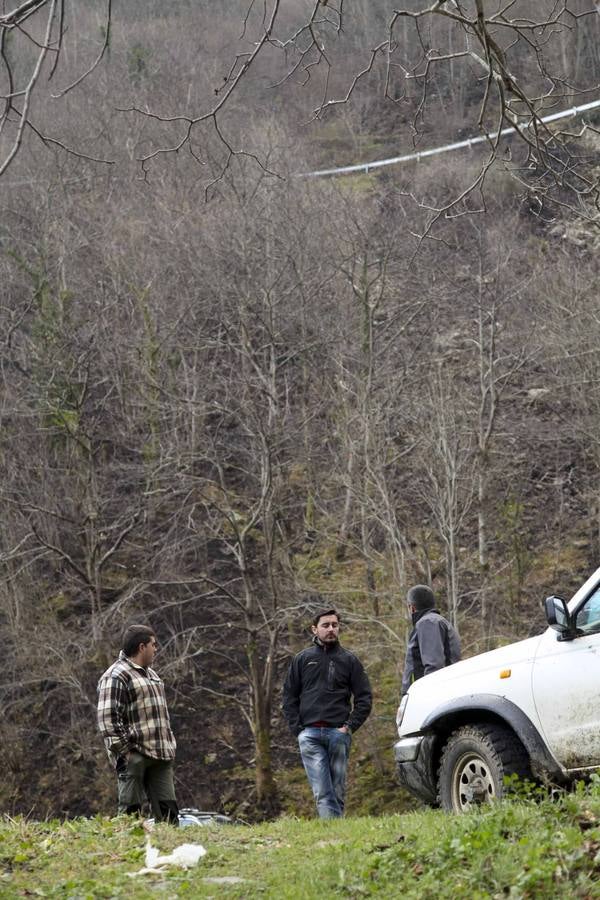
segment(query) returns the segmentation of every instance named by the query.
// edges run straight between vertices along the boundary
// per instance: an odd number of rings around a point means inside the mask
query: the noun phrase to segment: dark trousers
[[[118,813],[141,813],[143,801],[147,798],[151,806],[152,812],[156,821],[168,821],[176,825],[178,824],[178,809],[175,795],[173,771],[174,765],[172,760],[161,760],[148,757],[136,752],[130,752],[126,759],[120,759],[117,768],[118,792]]]

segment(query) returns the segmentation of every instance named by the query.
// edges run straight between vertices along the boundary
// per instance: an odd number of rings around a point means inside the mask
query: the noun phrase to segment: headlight
[[[408,694],[405,694],[402,698],[397,712],[396,719],[396,723],[399,735],[400,733],[400,729],[408,700]]]

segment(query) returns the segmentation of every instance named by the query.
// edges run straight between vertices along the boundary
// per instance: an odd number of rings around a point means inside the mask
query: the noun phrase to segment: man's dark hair
[[[422,585],[417,585],[408,590],[407,600],[408,604],[415,607],[417,611],[421,611],[435,607],[435,597],[433,591],[428,586]]]
[[[154,630],[148,626],[144,625],[131,625],[124,632],[122,640],[122,648],[126,656],[132,656],[136,654],[141,643],[147,644],[155,634]]]
[[[340,616],[336,609],[331,608],[318,611],[314,616],[312,622],[313,626],[317,626],[321,618],[331,615],[335,615],[340,622]]]

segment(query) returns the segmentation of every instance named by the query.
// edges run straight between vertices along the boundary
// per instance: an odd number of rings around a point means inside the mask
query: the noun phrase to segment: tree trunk
[[[339,530],[335,556],[337,561],[341,561],[345,558],[347,547],[347,540],[350,528],[350,520],[352,509],[352,504],[353,488],[352,483],[355,454],[353,442],[349,442],[348,451],[348,458],[346,480],[346,493],[344,505],[341,525]]]
[[[478,545],[479,565],[481,576],[481,616],[484,645],[485,650],[493,649],[494,644],[493,635],[493,604],[489,602],[487,587],[487,580],[489,568],[487,533],[486,501],[487,497],[485,468],[487,464],[487,457],[481,457],[478,475]]]
[[[273,686],[273,678],[271,671],[267,672],[260,657],[255,634],[251,633],[247,648],[247,654],[252,691],[252,727],[255,746],[255,782],[257,807],[265,817],[274,815],[278,810],[277,791],[273,774],[271,752],[271,717]]]
[[[278,810],[278,800],[276,784],[273,775],[271,752],[271,733],[270,716],[266,719],[264,711],[255,710],[256,718],[254,740],[255,738],[255,782],[257,802],[257,806],[265,816],[273,816]]]

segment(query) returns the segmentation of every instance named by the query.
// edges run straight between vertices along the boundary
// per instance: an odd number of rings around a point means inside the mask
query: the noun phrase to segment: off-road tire
[[[463,812],[476,806],[505,796],[504,776],[516,775],[522,780],[532,780],[527,752],[517,737],[509,728],[496,724],[465,725],[450,735],[443,750],[438,771],[438,803],[446,811]]]

